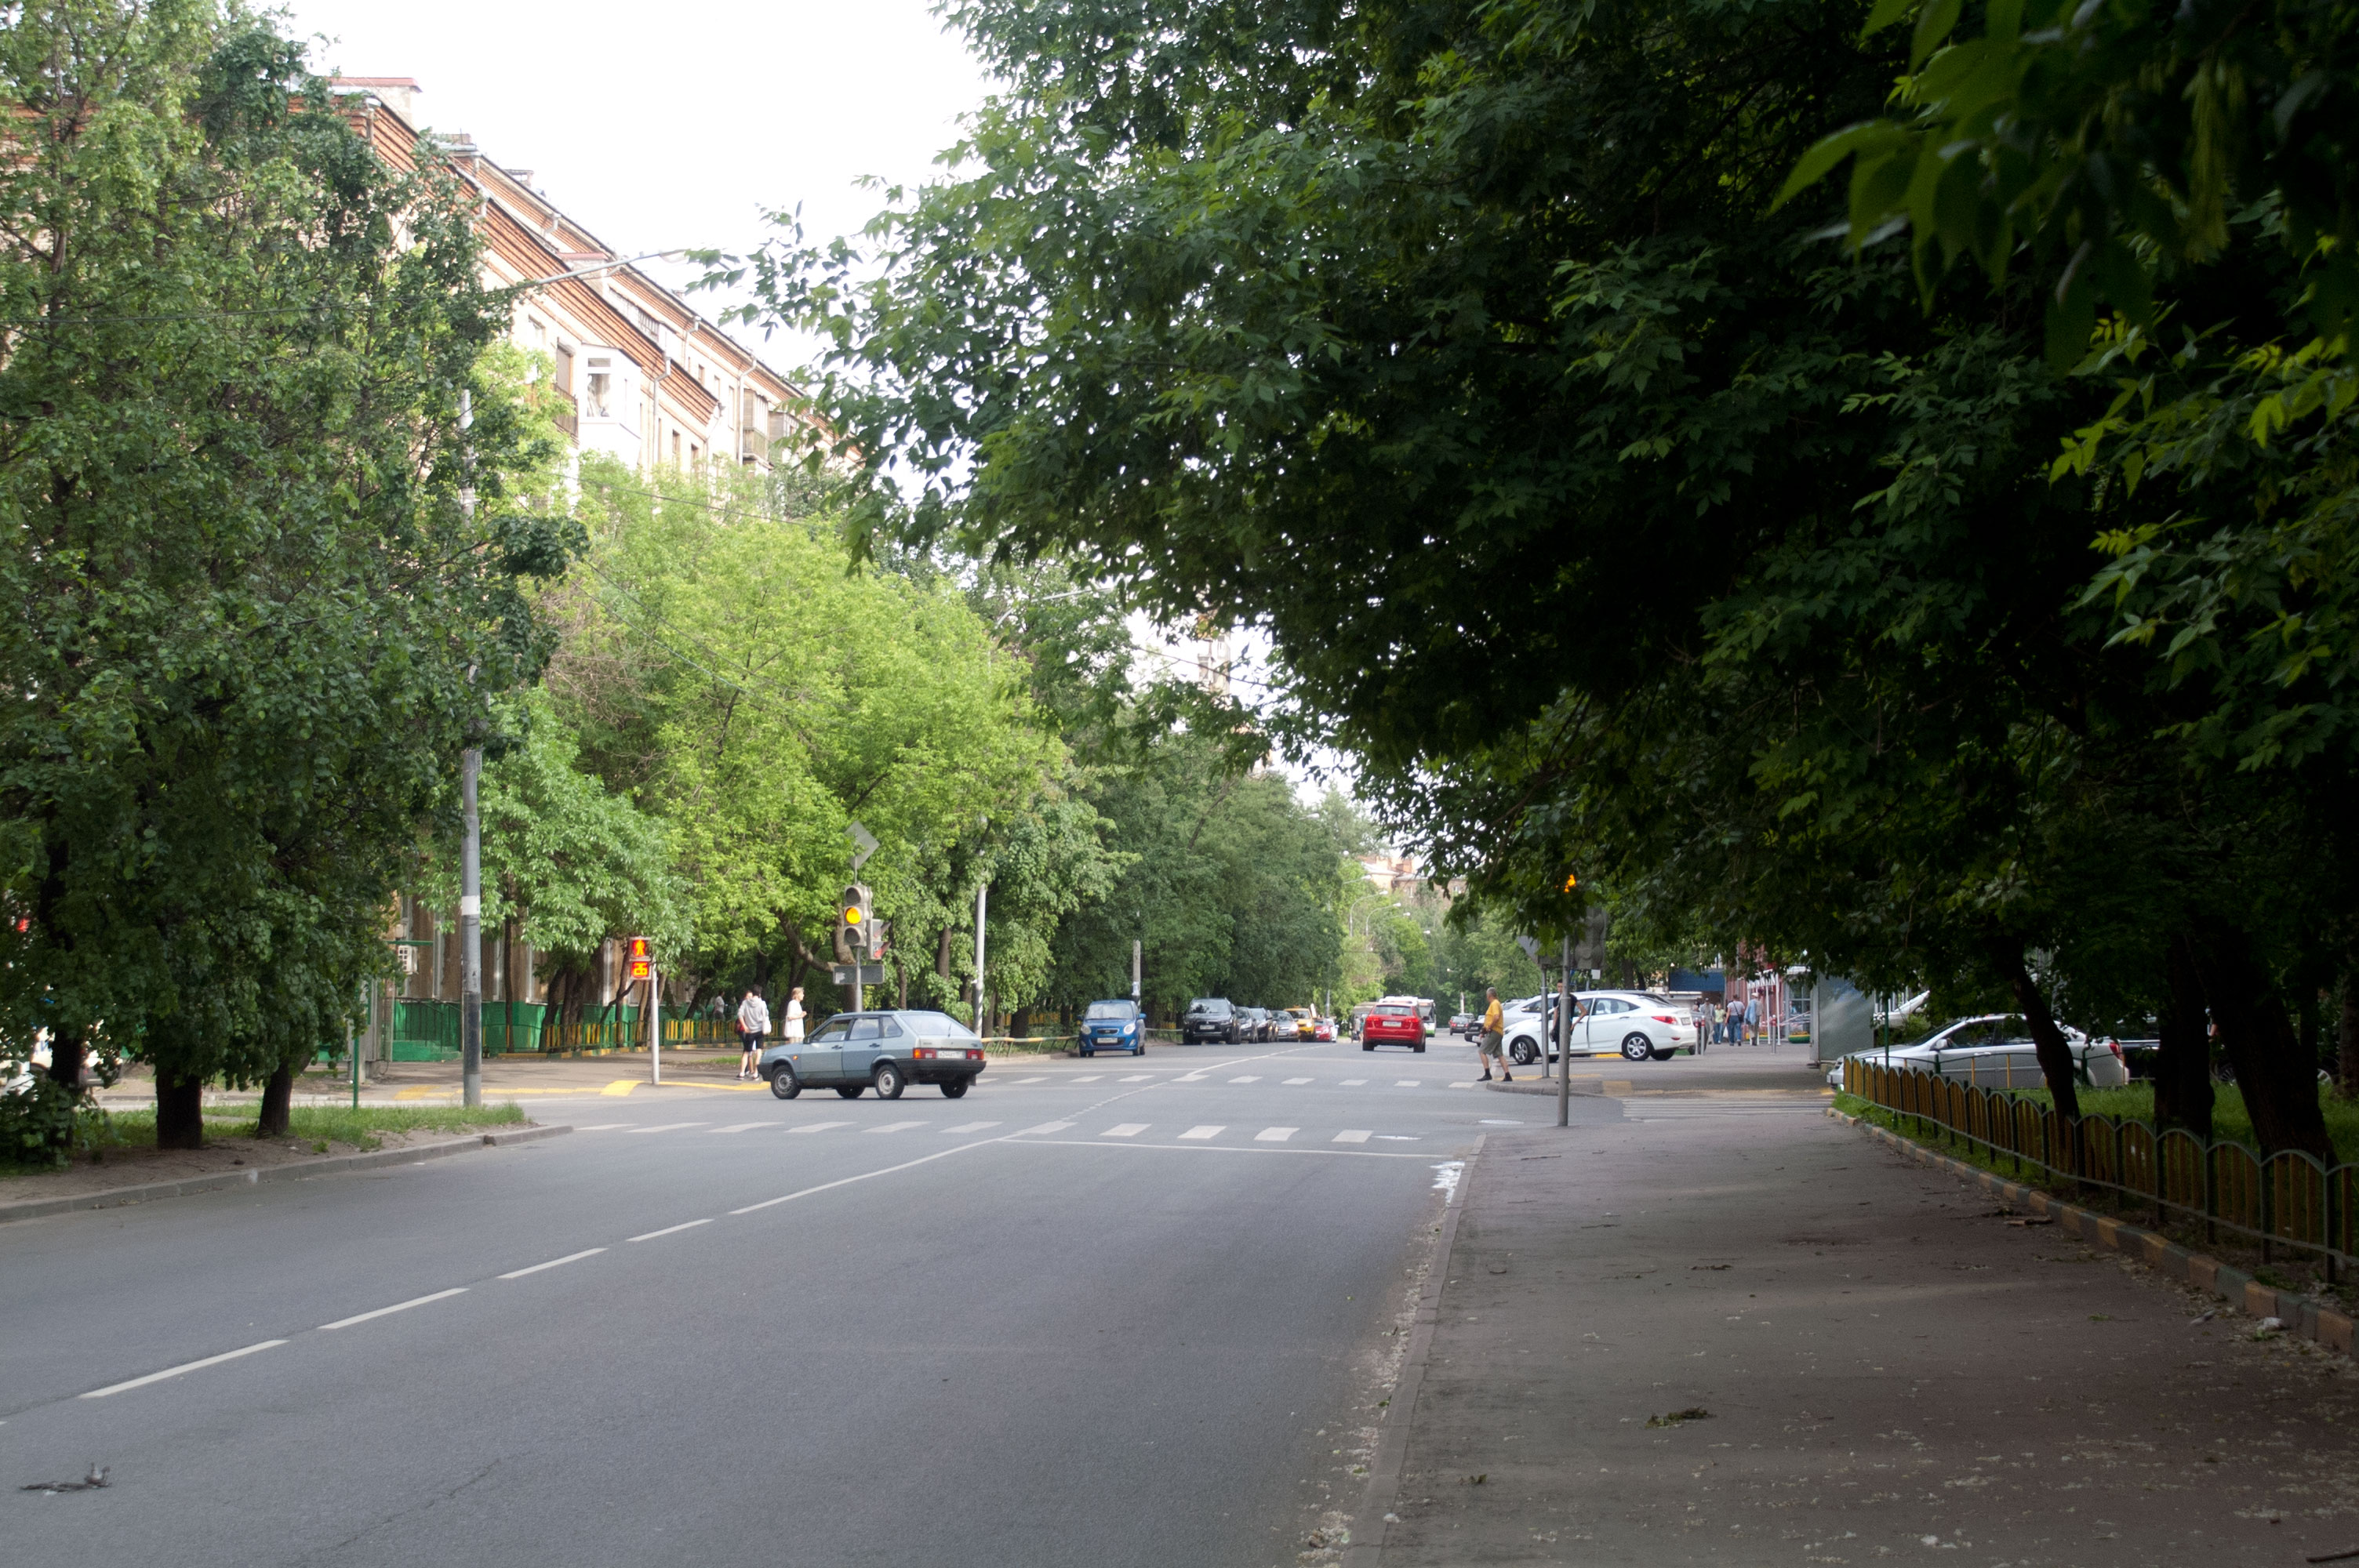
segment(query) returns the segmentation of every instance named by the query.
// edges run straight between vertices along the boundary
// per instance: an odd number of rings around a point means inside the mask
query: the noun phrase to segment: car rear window
[[[1376,1016],[1394,1018],[1411,1016],[1412,1010],[1403,1006],[1379,1006],[1374,1011]]]

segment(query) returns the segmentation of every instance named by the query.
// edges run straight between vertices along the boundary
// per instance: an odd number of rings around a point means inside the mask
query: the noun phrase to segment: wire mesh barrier
[[[1920,1070],[1854,1057],[1843,1064],[1845,1092],[1915,1121],[1919,1131],[1938,1130],[2000,1160],[2114,1194],[2126,1204],[2150,1211],[2158,1226],[2175,1216],[2201,1227],[2208,1241],[2226,1231],[2258,1245],[2264,1261],[2285,1252],[2315,1257],[2330,1282],[2347,1276],[2354,1262],[2354,1197],[2359,1197],[2359,1164],[2325,1165],[2306,1152],[2284,1151],[2265,1159],[2242,1142],[2202,1140],[2181,1128],[2158,1131],[2144,1121],[2093,1115],[2070,1119],[2049,1105]]]

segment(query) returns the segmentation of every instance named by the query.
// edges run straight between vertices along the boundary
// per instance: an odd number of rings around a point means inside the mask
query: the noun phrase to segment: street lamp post
[[[480,748],[468,748],[462,752],[463,837],[462,851],[462,892],[460,900],[462,973],[460,1028],[462,1071],[462,1104],[470,1108],[482,1104],[482,989],[480,830],[478,784],[483,755]]]

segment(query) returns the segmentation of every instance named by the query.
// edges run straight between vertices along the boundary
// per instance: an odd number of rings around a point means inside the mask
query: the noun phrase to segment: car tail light
[[[2122,1046],[2118,1040],[2110,1040],[2105,1043],[2114,1055],[2118,1059],[2125,1059]]]
[[[1648,1015],[1653,1021],[1664,1023],[1668,1025],[1674,1025],[1679,1022],[1675,1016],[1655,1014],[1657,1015]]]

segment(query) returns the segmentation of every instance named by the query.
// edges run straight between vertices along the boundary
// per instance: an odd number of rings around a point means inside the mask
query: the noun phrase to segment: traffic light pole
[[[1558,1127],[1569,1127],[1570,1047],[1572,1001],[1571,985],[1572,940],[1568,934],[1563,939],[1557,1027],[1559,1040]]]

